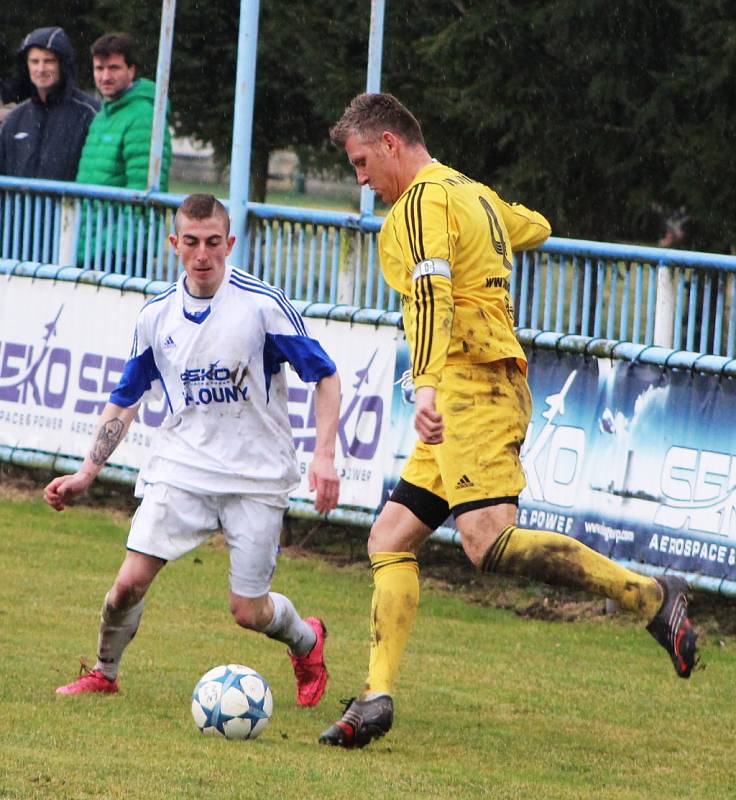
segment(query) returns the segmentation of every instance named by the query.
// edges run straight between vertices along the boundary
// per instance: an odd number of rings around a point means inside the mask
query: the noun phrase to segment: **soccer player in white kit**
[[[118,692],[117,674],[123,651],[135,635],[143,612],[144,595],[162,566],[195,548],[221,527],[230,550],[230,608],[237,624],[286,643],[295,671],[298,705],[314,706],[323,695],[327,678],[324,657],[325,625],[316,617],[301,618],[289,598],[270,591],[283,517],[289,493],[299,482],[287,404],[287,387],[282,364],[287,361],[305,382],[315,382],[316,446],[308,476],[318,513],[325,513],[337,506],[339,486],[334,457],[340,398],[340,384],[335,365],[317,341],[307,335],[302,319],[281,291],[225,263],[234,243],[226,208],[212,195],[194,194],[184,200],[176,215],[176,234],[169,239],[185,268],[177,283],[145,304],[138,317],[131,354],[119,383],[102,412],[90,451],[77,473],[53,479],[44,490],[44,500],[56,510],[63,510],[68,500],[87,489],[127,431],[146,392],[163,391],[169,411],[156,434],[149,459],[140,472],[135,494],[143,499],[132,520],[125,559],[103,603],[96,665],[70,684],[58,688],[56,693]]]

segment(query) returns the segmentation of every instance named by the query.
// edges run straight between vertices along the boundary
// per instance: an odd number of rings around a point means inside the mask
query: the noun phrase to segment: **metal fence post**
[[[167,115],[169,79],[176,6],[176,0],[163,0],[161,18],[159,49],[156,78],[156,86],[154,112],[147,184],[147,191],[159,191],[162,160],[166,129],[168,124]]]
[[[231,155],[229,193],[229,211],[231,219],[231,232],[237,237],[229,260],[233,265],[249,269],[249,254],[247,216],[249,192],[254,100],[256,84],[256,61],[260,4],[258,0],[240,0],[235,96],[233,120],[233,137]]]
[[[358,230],[347,230],[341,238],[337,296],[337,303],[344,305],[354,305],[356,281],[362,257],[362,233]]]
[[[368,58],[366,82],[366,93],[380,93],[381,79],[385,8],[385,0],[371,0],[371,11]],[[360,210],[362,215],[374,214],[375,194],[367,185],[361,187]]]
[[[76,261],[77,238],[76,235],[76,205],[75,198],[71,197],[63,197],[61,200],[61,215],[59,237],[59,266],[76,266]]]
[[[658,346],[667,347],[673,347],[675,298],[675,289],[674,270],[661,262],[657,265],[657,286],[653,343]]]

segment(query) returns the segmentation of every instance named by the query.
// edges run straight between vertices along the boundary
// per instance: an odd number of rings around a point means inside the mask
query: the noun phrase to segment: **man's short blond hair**
[[[348,137],[353,134],[365,141],[376,141],[385,130],[400,136],[409,144],[426,146],[419,122],[409,110],[393,95],[384,93],[364,93],[356,96],[347,107],[339,120],[330,130],[331,141],[338,147],[343,148]]]

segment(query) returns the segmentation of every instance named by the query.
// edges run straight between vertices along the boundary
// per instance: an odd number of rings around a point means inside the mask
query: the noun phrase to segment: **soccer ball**
[[[260,674],[246,666],[235,664],[217,666],[204,674],[195,687],[192,696],[192,714],[196,725],[203,734],[223,736],[228,739],[252,739],[260,735],[267,725],[273,709],[273,698],[268,683]]]

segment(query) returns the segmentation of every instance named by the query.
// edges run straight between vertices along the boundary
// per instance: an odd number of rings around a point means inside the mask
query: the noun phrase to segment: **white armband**
[[[437,275],[451,280],[451,267],[450,262],[444,259],[436,258],[430,258],[417,263],[413,271],[412,280],[415,281],[423,276],[430,275]]]

